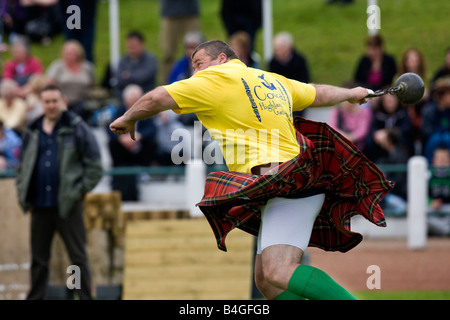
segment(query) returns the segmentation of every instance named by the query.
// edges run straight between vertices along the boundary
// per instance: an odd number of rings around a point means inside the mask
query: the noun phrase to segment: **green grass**
[[[361,291],[351,292],[354,296],[361,300],[450,300],[450,291],[392,291],[376,290],[371,291]]]
[[[342,7],[338,5],[326,5],[324,0],[272,0],[274,33],[287,29],[294,35],[298,49],[305,54],[310,66],[312,81],[338,85],[352,78],[357,61],[364,52],[364,42],[368,34],[366,25],[367,15],[367,0],[355,0],[353,5]],[[427,64],[427,82],[437,68],[443,64],[445,49],[450,46],[449,38],[450,22],[450,0],[433,0],[429,1],[417,0],[378,0],[381,11],[381,33],[386,39],[386,51],[395,56],[398,62],[403,51],[410,46],[416,46],[423,51]],[[147,48],[159,58],[161,57],[159,42],[159,0],[120,0],[120,36],[121,52],[124,52],[124,37],[131,28],[141,30],[147,37]],[[95,49],[96,63],[96,72],[99,80],[109,60],[109,38],[108,1],[104,0],[99,3]],[[220,15],[220,0],[201,0],[201,19],[202,29],[207,39],[216,39],[227,40]],[[35,44],[32,48],[33,53],[40,57],[46,67],[55,59],[59,57],[63,40],[62,36],[57,36],[51,45],[46,47]],[[257,34],[256,50],[263,58],[263,31]],[[9,58],[9,54],[4,54],[3,60]],[[183,54],[180,47],[179,55]]]

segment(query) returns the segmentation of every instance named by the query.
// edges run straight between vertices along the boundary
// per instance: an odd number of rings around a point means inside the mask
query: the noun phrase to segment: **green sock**
[[[306,299],[302,297],[288,291],[283,291],[283,292],[279,294],[279,295],[272,299],[273,300],[306,300]]]
[[[302,297],[313,300],[358,300],[341,286],[332,279],[331,277],[321,270],[311,266],[305,265],[300,265],[294,272],[289,282],[288,289],[290,292]]]

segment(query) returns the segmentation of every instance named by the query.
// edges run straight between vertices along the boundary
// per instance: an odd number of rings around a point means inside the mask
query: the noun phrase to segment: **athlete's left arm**
[[[348,89],[330,85],[320,84],[311,84],[315,87],[316,93],[314,101],[309,107],[333,106],[338,104],[344,101],[348,101],[351,103],[364,103],[366,96],[371,92],[367,89],[362,87],[357,87]]]

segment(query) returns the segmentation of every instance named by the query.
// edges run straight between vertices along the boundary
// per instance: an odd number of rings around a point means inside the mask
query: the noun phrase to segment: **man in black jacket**
[[[83,201],[84,195],[95,187],[102,177],[102,171],[100,151],[95,138],[87,124],[78,115],[66,110],[65,100],[59,88],[51,84],[41,91],[40,96],[45,114],[28,127],[24,134],[20,163],[17,173],[17,178],[16,182],[20,204],[25,212],[31,211],[31,252],[32,256],[31,271],[31,288],[27,300],[45,299],[49,270],[49,264],[51,245],[55,231],[59,232],[64,242],[73,265],[79,268],[79,282],[75,281],[75,289],[81,299],[91,299],[91,278],[86,247],[86,234],[83,217]]]

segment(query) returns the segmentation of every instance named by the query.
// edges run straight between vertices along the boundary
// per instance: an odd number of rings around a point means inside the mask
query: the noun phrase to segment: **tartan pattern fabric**
[[[206,217],[214,233],[219,249],[226,251],[225,238],[230,231],[237,228],[256,236],[258,235],[262,209],[270,198],[277,197],[297,198],[322,193],[326,194],[325,202],[314,224],[309,246],[317,247],[327,251],[336,251],[347,252],[362,241],[362,235],[351,231],[349,218],[358,214],[380,227],[386,227],[384,215],[379,205],[384,196],[392,189],[394,184],[386,179],[380,169],[355,147],[354,144],[326,124],[309,120],[295,116],[294,121],[300,147],[299,155],[281,164],[264,175],[256,175],[226,171],[210,172],[206,179],[204,195],[201,201],[197,204]]]

